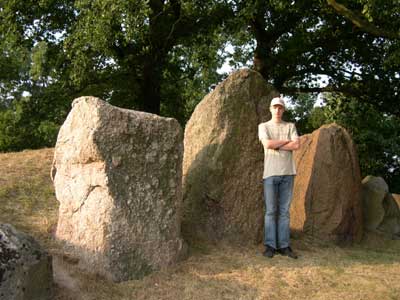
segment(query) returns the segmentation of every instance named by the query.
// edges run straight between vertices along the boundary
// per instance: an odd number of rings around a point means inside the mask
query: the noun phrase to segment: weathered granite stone
[[[324,126],[310,134],[301,137],[301,146],[299,150],[294,152],[294,156],[297,169],[297,175],[295,181],[293,198],[291,208],[291,228],[317,238],[336,242],[349,241],[359,241],[362,237],[361,181],[359,165],[354,143],[345,129],[335,124]]]
[[[53,282],[52,273],[52,262],[51,258],[32,237],[18,231],[9,224],[0,224],[0,299],[9,300],[52,300],[52,286]]]
[[[385,215],[381,223],[377,229],[384,232],[388,233],[392,235],[396,235],[400,234],[400,210],[397,203],[392,195],[393,194],[387,193],[384,198],[382,203],[384,211],[385,211]]]
[[[156,115],[114,107],[94,97],[82,97],[75,100],[71,111],[60,130],[57,141],[52,172],[57,198],[60,203],[56,238],[65,241],[66,248],[71,255],[80,259],[80,265],[89,271],[102,275],[116,282],[142,277],[152,271],[175,263],[184,252],[184,243],[180,236],[181,209],[182,193],[181,189],[183,144],[182,129],[175,119],[160,117]]]
[[[385,215],[385,211],[383,207],[383,201],[386,195],[389,191],[389,188],[383,178],[379,177],[371,176],[366,176],[362,181],[362,191],[364,223],[364,227],[368,230],[376,230],[382,222]]]
[[[365,228],[372,231],[377,231],[391,235],[398,235],[400,232],[400,210],[395,198],[392,194],[389,193],[389,187],[382,177],[377,177],[369,175],[364,178],[362,182],[362,186],[364,223]]]
[[[183,171],[184,209],[184,219],[182,225],[182,230],[186,239],[205,240],[214,242],[222,240],[238,243],[254,243],[262,240],[264,207],[262,182],[263,162],[263,148],[258,139],[258,124],[266,121],[270,118],[269,107],[270,100],[278,94],[272,87],[268,85],[259,73],[245,69],[234,73],[221,83],[198,104],[185,128]]]

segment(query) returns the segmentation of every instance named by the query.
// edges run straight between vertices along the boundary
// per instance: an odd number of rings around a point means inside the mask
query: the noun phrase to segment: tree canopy
[[[255,46],[250,49],[248,57],[253,56],[253,66],[281,92],[287,94],[326,92],[339,92],[356,97],[361,101],[373,104],[378,110],[399,115],[400,108],[398,104],[400,79],[399,73],[400,61],[400,48],[398,35],[389,34],[399,29],[399,4],[394,1],[345,1],[348,8],[342,5],[340,7],[345,8],[364,21],[360,26],[353,25],[353,20],[337,10],[337,1],[318,1],[310,0],[287,2],[289,1],[253,1],[239,1],[238,6],[243,13],[242,26],[247,28],[251,35],[245,35],[237,31],[234,42],[240,52],[244,45],[252,43],[255,38]],[[318,78],[327,78],[322,87]],[[386,36],[377,34],[388,31]],[[368,28],[364,23],[370,24]]]
[[[236,68],[246,66],[259,71],[267,81],[283,94],[291,96],[294,102],[304,106],[302,115],[296,115],[305,133],[321,121],[341,121],[349,127],[350,123],[344,121],[342,112],[326,118],[326,109],[313,109],[313,100],[319,92],[329,92],[331,96],[325,103],[330,107],[340,107],[344,99],[358,105],[347,105],[348,114],[357,115],[366,107],[388,120],[399,120],[400,46],[399,42],[400,10],[398,0],[308,0],[294,1],[272,0],[81,0],[77,1],[59,0],[14,0],[0,2],[0,151],[8,151],[54,145],[57,130],[69,110],[71,101],[81,95],[95,95],[117,106],[146,111],[177,118],[183,126],[196,105],[211,88],[227,75],[218,71],[227,59]],[[381,127],[367,124],[363,131],[377,132]],[[387,153],[382,143],[378,152]],[[381,157],[380,162],[388,162],[389,158]],[[232,46],[233,52],[226,51]]]

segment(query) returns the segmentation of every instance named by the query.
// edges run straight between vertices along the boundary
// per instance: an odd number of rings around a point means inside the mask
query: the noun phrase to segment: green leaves
[[[47,53],[48,49],[47,44],[45,41],[41,41],[36,44],[32,50],[31,58],[32,62],[31,64],[30,75],[33,80],[36,81],[45,76],[47,72],[46,71]]]
[[[400,192],[400,187],[398,179],[400,175],[400,163],[399,159],[400,147],[400,121],[398,117],[379,112],[371,105],[360,101],[354,98],[348,98],[338,95],[327,95],[326,100],[327,105],[325,111],[327,118],[327,122],[336,122],[349,130],[358,148],[358,152],[362,174],[364,176],[368,175],[383,176],[388,183],[392,192]]]
[[[183,126],[197,104],[226,74],[218,74],[217,70],[228,60],[230,65],[236,68],[252,65],[283,94],[292,96],[297,104],[291,112],[302,133],[310,132],[326,122],[336,121],[350,130],[359,147],[360,159],[364,174],[383,175],[392,183],[399,182],[399,139],[399,86],[400,48],[398,36],[400,25],[398,1],[374,0],[306,0],[302,1],[216,0],[79,0],[75,1],[57,0],[15,0],[1,2],[0,10],[0,151],[8,151],[54,145],[57,130],[70,109],[70,101],[81,95],[97,96],[117,106],[148,111],[177,118]],[[314,107],[317,93],[322,91],[337,92],[327,99],[326,107]],[[334,2],[341,4],[346,10],[336,9]],[[229,45],[230,54],[225,49]]]

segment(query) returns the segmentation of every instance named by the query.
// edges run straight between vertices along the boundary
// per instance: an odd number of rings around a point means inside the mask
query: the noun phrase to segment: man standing
[[[259,124],[258,131],[259,138],[263,145],[264,151],[264,171],[263,175],[264,195],[266,207],[264,229],[264,241],[265,249],[264,256],[272,258],[276,252],[296,259],[297,255],[292,250],[290,246],[290,206],[292,197],[294,178],[296,174],[295,166],[291,151],[299,149],[299,138],[294,124],[283,121],[282,116],[285,110],[285,102],[281,97],[271,99],[270,110],[272,117],[270,121]]]

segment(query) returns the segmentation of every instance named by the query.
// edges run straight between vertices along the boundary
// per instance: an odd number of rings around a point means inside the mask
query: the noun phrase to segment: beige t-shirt
[[[295,164],[292,155],[292,151],[285,150],[265,149],[264,147],[264,167],[263,178],[266,178],[270,176],[295,175],[296,171]],[[258,129],[258,135],[260,141],[264,139],[281,140],[294,140],[298,138],[297,130],[294,124],[292,123],[281,121],[280,123],[276,123],[271,120],[264,123],[259,124]]]

